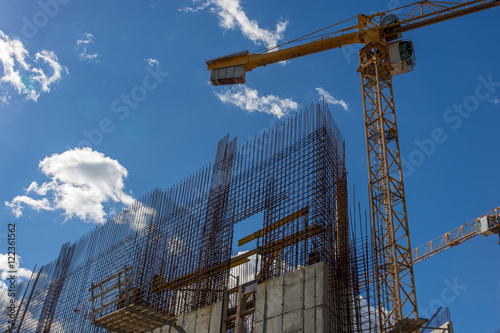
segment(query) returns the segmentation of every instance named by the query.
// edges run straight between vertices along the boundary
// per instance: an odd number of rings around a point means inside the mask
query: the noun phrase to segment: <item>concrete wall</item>
[[[222,308],[223,302],[219,302],[212,305],[196,311],[180,316],[176,324],[183,329],[176,329],[169,326],[166,326],[153,332],[157,333],[199,333],[203,332],[210,333],[221,333],[222,313]]]
[[[255,333],[261,333],[282,332],[286,333],[299,332],[313,333],[320,332],[328,332],[328,298],[327,287],[328,279],[326,266],[322,261],[306,268],[285,275],[257,286],[255,322]]]
[[[451,321],[449,321],[439,327],[447,330],[440,330],[442,329],[434,330],[430,333],[453,333],[453,326]]]
[[[255,328],[253,333],[293,333],[297,332],[312,333],[328,333],[329,320],[327,284],[328,280],[326,265],[321,261],[311,266],[285,275],[275,279],[258,285],[256,293]],[[177,324],[183,328],[179,330],[166,326],[161,329],[157,329],[154,333],[221,333],[222,311],[222,301],[202,309],[179,317]]]

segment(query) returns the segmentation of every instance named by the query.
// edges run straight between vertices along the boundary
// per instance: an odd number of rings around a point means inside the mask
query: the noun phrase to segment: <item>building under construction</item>
[[[392,77],[413,71],[416,63],[413,42],[401,38],[411,31],[499,6],[498,0],[473,0],[454,2],[424,1],[369,15],[361,14],[276,47],[252,54],[245,51],[206,61],[212,85],[240,84],[246,82],[246,73],[260,67],[354,44],[362,44],[359,54],[367,154],[370,225],[354,231],[348,227],[359,223],[358,219],[348,219],[347,184],[343,140],[327,108],[316,105],[286,120],[239,145],[227,136],[220,141],[214,162],[170,189],[154,191],[75,242],[64,245],[57,260],[36,270],[29,282],[18,285],[15,314],[3,319],[3,327],[10,332],[345,332],[373,332],[406,333],[433,329],[450,332],[448,312],[439,310],[429,320],[419,317],[413,268],[414,264],[479,235],[500,234],[500,207],[412,250],[406,205]],[[236,232],[243,224],[248,233],[242,237]]]
[[[167,190],[155,190],[75,242],[63,245],[58,259],[37,269],[30,281],[19,286],[15,324],[3,326],[10,332],[319,332],[377,332],[373,282],[374,256],[370,237],[354,237],[349,228],[346,171],[343,139],[326,106],[314,105],[239,145],[228,135],[219,142],[214,162]],[[248,236],[233,240],[235,226],[257,214],[262,221],[247,228]],[[240,254],[235,241],[240,245],[254,243],[254,249]]]

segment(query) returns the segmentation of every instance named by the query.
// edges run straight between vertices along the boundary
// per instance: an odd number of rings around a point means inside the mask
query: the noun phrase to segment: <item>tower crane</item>
[[[498,207],[493,210],[485,214],[480,217],[468,222],[461,226],[450,231],[439,237],[413,249],[413,264],[418,263],[450,248],[460,244],[478,235],[489,236],[493,234],[500,234],[500,207]]]
[[[340,29],[332,33],[326,33],[310,42],[304,42],[304,37],[310,38],[314,33],[259,53],[251,54],[246,51],[206,61],[207,67],[211,72],[210,79],[213,85],[220,85],[245,83],[247,72],[259,67],[353,44],[365,44],[359,52],[360,65],[358,71],[361,75],[365,130],[368,164],[370,211],[373,234],[376,265],[377,269],[375,276],[380,317],[379,324],[383,332],[413,332],[425,322],[418,315],[410,240],[394,101],[392,85],[392,76],[412,71],[415,66],[415,54],[412,41],[402,40],[402,34],[416,29],[490,8],[500,5],[498,0],[459,0],[451,2],[435,1],[422,1],[391,10],[369,15],[362,14],[316,32],[319,33],[335,27]],[[290,46],[291,42],[298,45]]]

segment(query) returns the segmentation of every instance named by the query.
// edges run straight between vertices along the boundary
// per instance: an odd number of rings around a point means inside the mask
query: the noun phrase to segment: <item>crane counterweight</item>
[[[216,86],[221,85],[242,84],[246,82],[246,71],[242,65],[237,65],[239,66],[223,67],[225,68],[215,69],[211,71],[210,80],[212,85]]]

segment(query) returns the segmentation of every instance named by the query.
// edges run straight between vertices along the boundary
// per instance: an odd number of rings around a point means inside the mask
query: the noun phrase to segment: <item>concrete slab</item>
[[[159,328],[154,331],[154,333],[184,333],[184,331],[177,330],[177,329],[167,325],[165,327]]]
[[[177,319],[176,325],[181,326],[179,327],[183,327],[182,324],[184,321],[185,323],[185,314],[181,314],[183,315],[179,316],[178,321]],[[175,329],[171,329],[171,332],[168,333],[176,333],[179,331]]]
[[[303,329],[304,310],[300,309],[298,310],[292,311],[284,314],[283,317],[283,333],[293,333],[304,332]]]
[[[264,333],[278,332],[282,332],[282,323],[283,319],[281,315],[271,318],[267,319],[267,322],[265,326],[265,330]]]
[[[328,329],[328,319],[327,321],[328,315],[327,310],[325,306],[319,306],[315,308],[316,323],[316,327],[315,332],[318,333],[327,333]]]
[[[218,333],[221,331],[222,319],[223,302],[222,301],[212,305],[211,309],[210,320],[209,332],[212,333]]]
[[[210,307],[206,307],[201,309],[197,311],[196,322],[195,329],[196,327],[196,332],[209,332],[210,317],[211,309],[211,305]]]
[[[304,298],[304,290],[303,286],[304,282],[304,272],[305,268],[297,271],[284,275],[284,291],[283,312],[285,313],[303,308]]]
[[[196,320],[198,312],[199,311],[195,311],[185,315],[182,322],[181,321],[181,325],[187,333],[196,333]]]
[[[308,333],[311,332],[315,332],[316,324],[316,317],[315,308],[304,309],[304,325],[303,323],[304,332]]]
[[[453,326],[451,321],[449,321],[440,326],[440,328],[445,329],[447,329],[446,333],[453,333]],[[444,332],[444,330],[434,330],[430,333],[435,333]]]
[[[324,262],[319,262],[313,265],[313,266],[316,271],[316,305],[328,305],[328,278],[327,267]]]
[[[283,300],[283,275],[277,278],[267,282],[266,293],[266,303],[267,305],[266,318],[271,318],[282,314]]]
[[[262,321],[258,322],[255,322],[254,329],[254,333],[264,333],[264,322]]]
[[[165,326],[161,328],[159,328],[154,331],[154,333],[178,333],[180,332],[176,329],[168,325]],[[176,325],[181,325],[181,324],[184,319],[184,315],[182,315],[178,317]]]
[[[267,299],[266,290],[267,284],[268,283],[264,282],[257,285],[256,296],[256,303],[255,318],[255,322],[263,321],[265,318],[265,314],[267,306],[266,305],[266,297]]]
[[[307,267],[304,271],[304,309],[308,309],[316,306],[316,271],[315,267]]]

